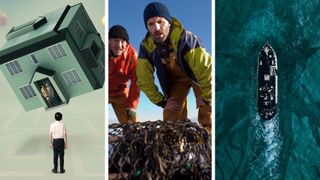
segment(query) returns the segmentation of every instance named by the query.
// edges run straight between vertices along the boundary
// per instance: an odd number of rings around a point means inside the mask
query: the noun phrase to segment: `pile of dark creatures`
[[[170,179],[195,179],[204,180],[211,179],[211,146],[210,137],[206,130],[196,123],[189,121],[162,121],[158,120],[139,123],[115,124],[109,125],[109,179],[165,180]]]

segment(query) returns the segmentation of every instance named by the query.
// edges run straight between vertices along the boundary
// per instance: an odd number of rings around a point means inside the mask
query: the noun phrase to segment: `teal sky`
[[[198,36],[201,40],[208,53],[211,53],[211,39],[212,34],[211,27],[212,27],[211,10],[212,5],[210,0],[202,0],[198,1],[190,0],[158,0],[167,6],[171,15],[179,19],[185,28]],[[143,11],[147,4],[155,1],[147,0],[109,0],[109,12],[108,16],[109,24],[109,28],[114,25],[119,24],[125,27],[129,34],[130,43],[139,51],[139,45],[147,31],[143,21]],[[150,102],[142,91],[140,98],[140,102],[137,109],[137,114],[139,121],[156,120],[162,119],[162,109]],[[195,106],[195,100],[193,92],[191,91],[188,97],[188,117],[193,119],[197,117],[198,110]],[[114,123],[116,118],[116,117],[110,104],[109,107],[109,123]]]

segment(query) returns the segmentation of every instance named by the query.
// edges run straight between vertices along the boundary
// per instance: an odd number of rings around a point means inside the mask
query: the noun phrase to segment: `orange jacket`
[[[124,97],[122,96],[128,97],[126,103],[126,107],[136,109],[139,101],[140,91],[136,83],[137,79],[136,74],[136,68],[138,56],[136,51],[130,43],[128,46],[128,50],[119,56],[117,57],[111,57],[109,54],[109,97]],[[129,89],[128,84],[130,79],[130,91]]]

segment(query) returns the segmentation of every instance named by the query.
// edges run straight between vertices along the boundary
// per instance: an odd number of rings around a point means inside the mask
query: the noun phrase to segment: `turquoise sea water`
[[[246,0],[221,0],[216,2],[216,169],[216,179],[320,179],[320,12],[320,0],[272,0],[268,1]],[[278,59],[279,91],[279,104],[280,110],[278,115],[268,122],[261,121],[257,113],[256,101],[257,71],[257,59],[259,51],[265,42],[269,43],[276,52]]]

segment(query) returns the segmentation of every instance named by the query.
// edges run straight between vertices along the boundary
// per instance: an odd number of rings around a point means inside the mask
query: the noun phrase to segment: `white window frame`
[[[5,66],[10,75],[13,76],[19,74],[23,72],[23,70],[20,65],[17,59],[13,60],[7,63],[5,63]],[[8,65],[10,67],[10,71],[8,67]]]
[[[62,72],[61,75],[63,77],[64,81],[65,82],[67,86],[73,86],[79,84],[81,84],[83,81],[80,75],[74,67],[73,69],[71,69],[67,71]],[[73,79],[76,80],[76,76],[75,78],[73,73],[72,72],[74,71],[78,77],[80,81],[73,82]],[[65,74],[66,74],[68,78],[67,80],[64,75]],[[70,76],[69,72],[70,72],[72,76]],[[69,83],[70,82],[72,83]]]
[[[54,62],[55,61],[60,60],[68,56],[66,52],[61,43],[57,43],[57,44],[50,46],[47,48],[48,52]],[[59,51],[60,55],[62,55],[60,58],[55,50],[55,48]],[[56,58],[52,56],[50,49],[51,49],[54,54],[56,57]],[[59,50],[59,45],[62,48],[60,49]],[[63,51],[60,50],[62,49]]]
[[[21,94],[24,98],[26,100],[28,100],[32,98],[37,97],[37,96],[34,90],[30,84],[24,86],[20,87],[19,86],[19,90]],[[23,90],[27,96],[27,97],[23,94],[22,90],[23,88]],[[30,91],[28,93],[25,88],[28,88],[26,89]]]
[[[84,37],[85,32],[82,26],[81,27],[81,23],[78,21],[77,21],[74,26],[74,28],[76,33],[80,38]],[[81,36],[78,32],[78,28],[76,27],[80,27],[79,28],[82,32]]]

